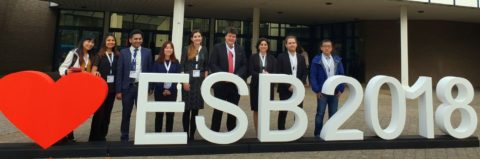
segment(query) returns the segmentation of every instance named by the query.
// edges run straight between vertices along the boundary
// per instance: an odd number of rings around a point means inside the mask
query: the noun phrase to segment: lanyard
[[[203,46],[199,46],[199,48],[198,48],[196,57],[195,62],[195,69],[198,69],[198,64],[199,66],[198,62],[199,64],[198,60],[199,62],[199,57],[200,51],[202,47]]]
[[[296,57],[297,59],[296,55],[293,56],[289,55],[290,57],[291,68],[292,66],[291,70],[292,68],[292,75],[296,76],[295,68],[297,64],[297,60]]]
[[[333,63],[333,60],[331,56],[329,60],[326,59],[326,56],[323,55],[322,59],[324,60],[324,65],[326,68],[327,75],[330,76],[331,72],[332,72],[331,67]]]
[[[106,54],[106,55],[110,65],[110,76],[112,73],[113,66],[112,68],[113,65],[114,57],[113,52],[111,56],[110,57],[107,51]]]
[[[173,62],[169,61],[168,63],[170,64],[167,65],[167,61],[165,61],[164,64],[168,74],[171,66],[171,64]]]
[[[262,67],[260,68],[265,69],[266,65],[266,55],[264,56],[263,57],[260,53],[259,57],[260,55],[261,63]]]
[[[136,71],[136,67],[137,61],[136,61],[138,53],[139,50],[140,52],[140,48],[136,48],[135,48],[132,55],[133,56],[132,59],[131,66],[132,64],[131,69],[132,71]],[[136,49],[136,52],[135,50]]]
[[[85,63],[84,69],[86,72],[88,67],[89,61],[89,56],[88,53],[86,57],[87,57],[86,61],[84,57]]]

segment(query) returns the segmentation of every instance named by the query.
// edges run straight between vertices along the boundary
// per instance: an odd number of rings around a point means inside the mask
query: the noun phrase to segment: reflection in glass
[[[103,27],[103,20],[104,16],[103,12],[95,12],[83,11],[79,11],[61,10],[60,13],[59,25],[62,26],[70,26],[91,27]]]
[[[200,30],[202,32],[209,32],[209,27],[210,27],[209,23],[209,19],[193,18],[185,18],[184,23],[184,31],[188,31],[190,32],[194,30],[195,29]]]
[[[132,29],[133,27],[133,15],[131,14],[126,14],[112,13],[111,16],[110,24],[110,28],[115,28]]]
[[[225,29],[228,27],[233,27],[237,29],[239,34],[243,34],[243,23],[242,21],[238,21],[220,20],[216,20],[215,31],[217,33],[224,33]]]
[[[170,17],[164,16],[159,16],[139,15],[135,15],[134,18],[134,27],[138,29],[149,30],[158,30],[169,31],[170,29]]]

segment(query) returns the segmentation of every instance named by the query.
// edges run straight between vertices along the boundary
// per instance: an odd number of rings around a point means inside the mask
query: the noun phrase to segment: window
[[[299,38],[309,38],[310,36],[310,27],[302,25],[296,25],[286,24],[285,27],[285,33],[287,36],[290,35],[294,35],[298,37]]]
[[[169,31],[170,29],[170,17],[164,16],[158,16],[140,15],[135,15],[134,18],[134,26],[136,29],[149,30]]]
[[[187,32],[187,31],[190,32],[194,30],[195,29],[200,30],[202,33],[209,32],[210,28],[208,27],[210,27],[209,23],[209,19],[193,18],[185,18],[184,23],[184,31]]]
[[[59,26],[64,26],[85,27],[103,27],[103,24],[104,16],[103,12],[96,12],[82,11],[78,11],[62,10],[61,12],[60,10],[59,22]]]
[[[111,15],[110,24],[110,28],[127,29],[132,29],[133,27],[133,15],[131,14],[126,14],[112,13]]]
[[[238,21],[220,20],[216,20],[215,34],[216,33],[224,33],[225,29],[229,27],[233,27],[237,29],[239,34],[243,34],[244,32],[243,27],[243,23],[242,21]]]

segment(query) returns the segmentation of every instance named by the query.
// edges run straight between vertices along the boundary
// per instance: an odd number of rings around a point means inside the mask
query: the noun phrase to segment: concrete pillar
[[[252,52],[254,52],[256,50],[255,45],[257,42],[259,38],[260,24],[260,8],[254,8],[253,10],[252,27],[252,31],[251,48]]]
[[[209,38],[208,47],[209,49],[213,49],[213,48],[215,44],[214,43],[215,33],[216,29],[215,31],[216,25],[216,19],[212,18],[210,18],[209,23],[210,24],[209,27],[209,36],[208,34]]]
[[[409,73],[408,54],[408,20],[407,7],[405,6],[401,6],[400,13],[400,23],[401,45],[401,82],[403,86],[409,86]]]
[[[185,6],[185,0],[175,0],[174,3],[173,15],[172,34],[172,41],[174,45],[174,49],[176,50],[176,54],[175,54],[177,59],[181,59],[181,55],[183,35],[183,30]]]
[[[110,25],[111,19],[110,11],[105,11],[104,14],[104,25],[103,32],[103,36],[106,36],[109,32]]]

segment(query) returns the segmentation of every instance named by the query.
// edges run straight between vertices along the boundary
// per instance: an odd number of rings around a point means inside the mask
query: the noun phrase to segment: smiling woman
[[[91,71],[93,60],[92,50],[94,46],[95,38],[92,36],[85,36],[78,42],[78,46],[74,49],[69,52],[65,60],[60,66],[58,70],[60,75],[63,76],[68,75],[73,73],[84,72],[91,72]],[[62,142],[75,142],[73,131],[71,133],[62,140]]]

